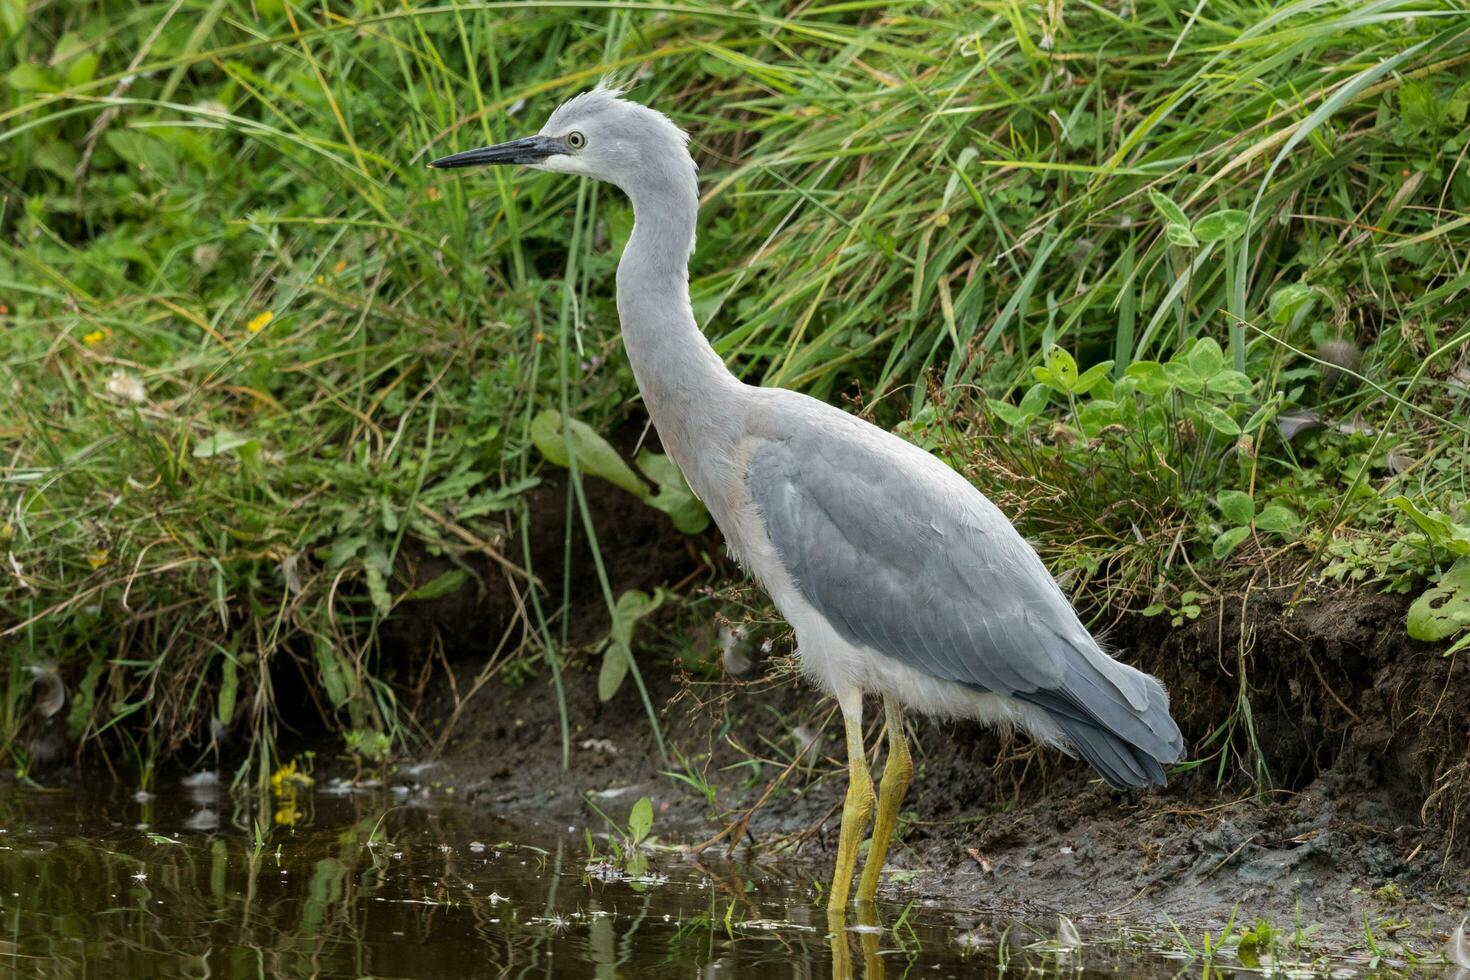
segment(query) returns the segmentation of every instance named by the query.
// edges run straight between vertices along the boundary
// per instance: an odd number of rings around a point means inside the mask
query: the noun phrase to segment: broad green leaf
[[[0,42],[6,41],[19,35],[25,26],[27,13],[27,0],[0,0]]]
[[[1238,436],[1241,430],[1239,424],[1225,411],[1214,405],[1202,402],[1197,405],[1199,413],[1211,427],[1222,434],[1229,436]]]
[[[1255,515],[1255,506],[1252,498],[1249,494],[1236,490],[1224,490],[1217,493],[1217,504],[1223,516],[1233,524],[1242,525],[1248,525]]]
[[[153,136],[138,131],[115,129],[109,129],[104,135],[104,140],[113,151],[126,162],[153,174],[165,177],[173,175],[177,169],[175,158],[166,144]]]
[[[1248,537],[1251,529],[1247,527],[1234,527],[1225,531],[1217,537],[1213,545],[1212,552],[1215,559],[1219,560],[1225,558],[1236,549],[1240,543]]]
[[[12,68],[6,76],[10,88],[17,92],[44,92],[55,91],[59,88],[53,73],[42,67],[30,62],[21,62]]]
[[[1456,88],[1446,103],[1446,117],[1457,126],[1465,123],[1467,116],[1467,110],[1470,110],[1470,81],[1466,81]]]
[[[633,806],[630,812],[628,822],[628,830],[631,841],[635,844],[642,842],[648,835],[652,828],[653,816],[653,809],[649,797],[642,797]]]
[[[1433,642],[1446,639],[1464,629],[1470,628],[1470,557],[1461,557],[1442,577],[1438,583],[1424,592],[1409,608],[1407,620],[1407,632],[1415,639]]]
[[[221,681],[217,699],[217,719],[221,725],[227,727],[232,723],[238,691],[238,665],[236,659],[228,654],[222,654],[221,659]]]
[[[609,444],[588,425],[576,419],[570,419],[567,431],[581,471],[602,478],[641,498],[646,498],[651,494],[648,487]],[[531,439],[536,447],[547,460],[566,468],[570,462],[567,452],[568,435],[563,432],[563,415],[554,409],[545,409],[533,418],[530,429]]]
[[[453,593],[459,590],[469,578],[468,573],[461,569],[451,569],[437,576],[433,579],[411,590],[402,597],[406,600],[425,600],[439,598]]]
[[[1163,364],[1153,361],[1135,361],[1125,370],[1125,376],[1136,380],[1138,391],[1146,396],[1159,396],[1167,393],[1174,385]]]
[[[340,567],[355,556],[367,542],[365,537],[358,535],[347,535],[336,539],[332,544],[331,550],[328,558],[328,566],[334,568]]]
[[[1300,283],[1285,286],[1274,291],[1268,301],[1268,315],[1273,322],[1279,325],[1285,325],[1291,322],[1298,311],[1314,297],[1313,288]]]
[[[1022,428],[1035,417],[1033,413],[1028,413],[1022,408],[997,399],[987,399],[986,403],[992,413],[1002,420],[1009,428],[1016,429]]]
[[[315,644],[315,661],[318,677],[330,702],[337,708],[346,704],[350,696],[350,686],[340,658],[326,639],[318,637]]]
[[[1262,509],[1255,519],[1255,525],[1260,530],[1284,535],[1293,533],[1298,527],[1300,522],[1298,517],[1291,509],[1279,504],[1272,504]]]
[[[1248,393],[1252,390],[1253,385],[1248,376],[1232,369],[1225,369],[1211,377],[1207,383],[1207,388],[1213,392],[1226,395],[1240,395]]]
[[[1186,356],[1186,361],[1193,372],[1203,380],[1212,380],[1226,369],[1226,359],[1220,346],[1213,338],[1201,337],[1193,342]]]
[[[1170,244],[1185,248],[1193,248],[1198,246],[1199,242],[1188,226],[1183,224],[1169,223],[1165,229],[1165,235]]]
[[[1148,189],[1148,195],[1150,200],[1165,218],[1168,223],[1182,225],[1187,229],[1189,222],[1182,209],[1166,195],[1154,189]]]
[[[1427,536],[1432,544],[1444,548],[1460,558],[1470,556],[1470,527],[1457,524],[1438,510],[1423,510],[1407,497],[1399,495],[1389,501],[1411,518]]]
[[[599,671],[598,682],[598,691],[599,699],[604,702],[611,700],[621,686],[629,670],[629,653],[621,647],[610,643],[604,651]]]
[[[1111,359],[1095,364],[1080,375],[1076,380],[1073,390],[1074,394],[1086,394],[1101,382],[1105,380],[1114,363]]]
[[[1248,216],[1245,211],[1227,209],[1214,212],[1201,218],[1194,223],[1191,230],[1196,238],[1202,242],[1228,242],[1240,237],[1246,230],[1248,223]]]
[[[1033,417],[1039,414],[1046,406],[1050,399],[1051,389],[1044,384],[1039,383],[1032,386],[1023,397],[1020,403],[1021,410]]]
[[[710,516],[702,502],[695,496],[675,463],[666,456],[643,450],[636,459],[640,470],[659,487],[655,495],[643,498],[647,504],[666,513],[680,532],[687,534],[700,533],[708,527]]]
[[[35,165],[54,174],[69,183],[73,178],[79,159],[78,151],[69,142],[51,141],[36,147],[32,160]]]
[[[81,84],[91,80],[94,76],[98,62],[98,55],[81,35],[75,32],[68,32],[59,39],[53,49],[49,63],[51,67],[62,74],[70,85]]]
[[[618,596],[613,613],[613,620],[599,673],[598,689],[600,701],[609,701],[616,693],[629,670],[633,656],[631,648],[634,629],[638,621],[661,605],[666,594],[660,589],[651,597],[640,590],[629,590]]]
[[[1062,393],[1074,392],[1078,377],[1076,362],[1070,353],[1060,346],[1054,345],[1045,353],[1045,366],[1033,368],[1033,375],[1041,382]]]
[[[247,445],[253,441],[253,437],[229,430],[219,430],[196,445],[192,452],[192,456],[199,459],[208,458],[231,452]]]

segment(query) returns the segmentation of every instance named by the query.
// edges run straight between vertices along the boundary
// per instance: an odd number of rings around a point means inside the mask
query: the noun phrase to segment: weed
[[[538,576],[525,535],[521,554],[502,554],[546,463],[569,467],[567,510],[585,531],[610,619],[623,599],[596,548],[583,474],[621,468],[631,491],[688,530],[703,519],[662,456],[612,463],[594,436],[631,416],[632,376],[616,340],[611,271],[632,217],[622,198],[582,181],[431,176],[420,165],[428,154],[513,134],[607,71],[651,69],[635,91],[694,132],[706,199],[691,280],[696,316],[743,378],[840,398],[942,455],[1015,514],[1085,605],[1160,605],[1183,624],[1198,599],[1289,553],[1303,571],[1423,593],[1432,611],[1465,595],[1448,546],[1388,501],[1400,496],[1461,526],[1466,495],[1465,210],[1469,207],[1463,10],[1441,0],[1293,2],[1270,11],[1228,0],[1185,22],[1169,4],[1069,8],[1065,22],[1037,9],[948,4],[804,8],[776,17],[698,0],[675,9],[409,6],[366,0],[329,16],[272,3],[189,20],[173,4],[93,2],[20,6],[0,38],[12,66],[0,132],[8,188],[0,200],[0,640],[5,646],[0,732],[18,769],[30,765],[39,694],[21,682],[27,670],[52,664],[67,693],[66,737],[152,766],[154,756],[230,743],[267,783],[285,680],[302,677],[323,725],[403,743],[415,736],[399,694],[435,668],[426,650],[385,651],[382,624],[427,599],[509,585],[520,599],[510,665],[541,661],[563,708],[562,747],[571,744],[562,674],[575,654],[556,612],[581,597]],[[1415,623],[1416,634],[1464,642],[1458,611]],[[615,644],[602,663],[633,678],[661,740],[636,661]],[[422,552],[450,564],[422,581],[412,557]]]

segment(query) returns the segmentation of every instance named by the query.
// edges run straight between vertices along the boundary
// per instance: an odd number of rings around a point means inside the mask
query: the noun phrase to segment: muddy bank
[[[1365,942],[1365,926],[1427,949],[1441,941],[1468,908],[1467,835],[1461,824],[1470,712],[1465,665],[1404,637],[1400,599],[1347,592],[1319,597],[1290,611],[1285,592],[1258,590],[1214,607],[1181,629],[1161,620],[1127,616],[1110,631],[1109,642],[1168,683],[1195,763],[1162,791],[1135,796],[1107,790],[1082,764],[970,725],[911,718],[917,766],[884,897],[1032,913],[1055,910],[1168,928],[1171,920],[1194,929],[1221,928],[1231,916],[1268,919],[1289,931],[1299,917],[1319,941],[1341,947]],[[747,683],[720,675],[713,629],[693,628],[693,661],[644,657],[644,671],[670,747],[662,762],[642,705],[630,683],[607,705],[597,702],[594,664],[573,665],[565,675],[571,732],[571,768],[562,771],[558,705],[543,677],[514,690],[492,684],[463,713],[433,778],[477,806],[602,830],[606,826],[588,801],[620,820],[640,795],[657,801],[656,831],[668,839],[697,844],[736,824],[737,845],[802,867],[817,879],[827,875],[845,779],[840,720],[789,669],[789,641],[776,626],[772,651]],[[430,695],[419,718],[447,717],[448,702]],[[1249,775],[1268,776],[1270,791],[1252,797]],[[868,744],[878,745],[878,719],[872,720]],[[792,764],[813,734],[816,748]]]

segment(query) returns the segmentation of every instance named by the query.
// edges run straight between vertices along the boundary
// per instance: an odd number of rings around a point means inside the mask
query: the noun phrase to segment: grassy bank
[[[0,36],[8,62],[0,206],[0,509],[0,650],[7,675],[0,730],[18,769],[59,744],[143,761],[225,739],[269,774],[284,684],[368,757],[423,738],[403,695],[440,668],[431,649],[384,652],[383,624],[426,598],[509,589],[519,612],[514,628],[485,642],[486,674],[535,666],[550,684],[569,657],[566,580],[540,578],[520,528],[564,415],[605,433],[643,418],[616,334],[611,275],[632,214],[616,192],[556,177],[427,173],[428,157],[535,130],[557,101],[616,71],[693,133],[705,200],[692,276],[697,316],[742,376],[840,401],[948,457],[1015,515],[1085,607],[1143,607],[1181,622],[1263,573],[1308,587],[1328,580],[1424,595],[1404,628],[1453,642],[1470,622],[1466,314],[1470,234],[1470,32],[1463,3],[1218,3],[1192,14],[1166,3],[724,5],[491,3],[136,2],[4,4]],[[647,458],[617,478],[696,527],[671,475]],[[600,574],[603,599],[628,629],[641,608]],[[572,481],[566,511],[579,523],[605,483]],[[591,436],[580,436],[582,469],[609,472]]]

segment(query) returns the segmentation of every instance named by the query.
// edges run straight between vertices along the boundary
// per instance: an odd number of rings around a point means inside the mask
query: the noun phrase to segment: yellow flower
[[[105,339],[105,333],[100,330],[96,330],[83,335],[83,342],[88,346],[95,346]]]
[[[104,549],[91,552],[86,556],[88,563],[93,570],[98,569],[109,563],[110,558],[110,552]]]
[[[274,320],[274,313],[271,311],[264,311],[248,322],[247,327],[250,333],[257,333]]]
[[[297,786],[311,786],[314,782],[311,776],[298,770],[297,761],[293,759],[292,761],[278,768],[273,774],[270,781],[272,790],[276,795],[294,795]]]
[[[345,259],[337,261],[332,270],[334,274],[340,274],[347,269],[347,263]]]

